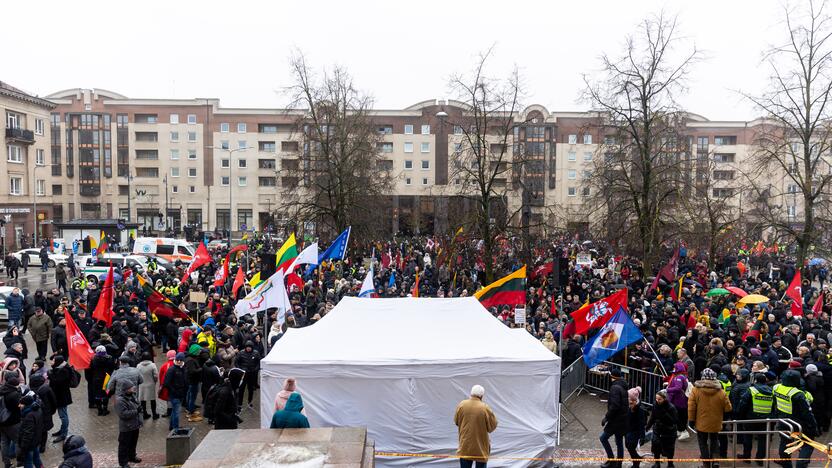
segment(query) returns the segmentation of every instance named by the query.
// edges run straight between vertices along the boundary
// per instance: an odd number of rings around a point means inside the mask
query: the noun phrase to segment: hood
[[[30,379],[29,383],[31,389],[36,390],[42,386],[45,382],[45,378],[42,374],[36,373],[30,375]]]
[[[716,380],[699,380],[694,383],[694,387],[700,389],[704,390],[708,394],[712,393],[718,390],[722,390],[722,385]]]
[[[202,351],[202,347],[197,344],[193,344],[188,348],[188,352],[187,354],[191,356],[198,356]]]
[[[228,373],[228,377],[229,382],[233,388],[239,388],[245,376],[245,371],[241,369],[237,368],[232,368]]]
[[[295,392],[290,395],[284,408],[285,411],[290,412],[301,412],[303,409],[303,405],[302,398],[300,394]]]
[[[215,325],[215,321],[213,318],[209,317],[210,318],[207,318],[203,324],[203,327],[214,327]]]
[[[65,440],[63,446],[63,453],[66,454],[71,451],[76,450],[83,448],[85,449],[85,440],[82,436],[78,435],[69,435]]]
[[[798,387],[800,384],[800,379],[801,381],[800,374],[796,371],[791,369],[784,372],[781,376],[781,383],[786,386],[791,387]]]
[[[283,389],[285,391],[294,392],[296,389],[296,380],[293,378],[288,378],[284,380]]]
[[[676,362],[673,368],[673,372],[679,374],[686,373],[687,369],[685,364],[681,362]]]
[[[13,357],[7,357],[3,360],[3,364],[2,369],[4,370],[8,369],[8,365],[12,363],[16,363],[18,370],[20,366],[20,363],[18,359]]]
[[[185,342],[189,342],[191,337],[193,333],[193,331],[191,328],[187,328],[183,331],[181,340]]]

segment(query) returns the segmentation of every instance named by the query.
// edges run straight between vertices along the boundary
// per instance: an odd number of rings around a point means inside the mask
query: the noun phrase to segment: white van
[[[163,238],[140,237],[135,240],[133,251],[134,254],[145,255],[155,255],[171,262],[178,260],[184,262],[191,262],[195,253],[194,248],[185,239]]]

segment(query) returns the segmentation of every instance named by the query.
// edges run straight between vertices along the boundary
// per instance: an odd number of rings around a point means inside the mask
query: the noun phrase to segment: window
[[[462,143],[455,143],[454,146],[454,153],[458,154],[461,153],[462,149]]]
[[[196,192],[195,187],[196,186],[189,186],[189,192],[193,194],[194,193]]]
[[[714,145],[737,145],[737,136],[714,136]]]
[[[197,122],[197,116],[194,114],[188,114],[187,117],[187,123],[190,124],[196,124]]]
[[[43,119],[36,118],[35,121],[35,126],[34,133],[38,135],[43,135],[44,133],[44,123]]]
[[[188,168],[188,177],[192,177],[193,178],[197,177],[197,169],[195,168]]]
[[[195,149],[189,149],[188,152],[188,159],[191,160],[196,160],[197,158],[197,153]]]
[[[421,134],[424,135],[429,135],[430,133],[430,125],[423,124],[421,127]]]
[[[588,162],[592,161],[593,157],[593,153],[591,152],[585,152],[584,155],[583,160]]]
[[[569,134],[568,137],[568,143],[571,144],[576,144],[577,142],[577,134]]]
[[[224,186],[228,186],[229,184],[229,177],[227,176],[221,176],[221,180],[220,185]]]
[[[721,198],[734,196],[733,195],[733,188],[714,188],[713,191],[713,196],[717,198]]]
[[[284,152],[298,152],[299,150],[299,143],[296,141],[285,141],[281,142],[281,151]]]
[[[800,190],[798,190],[798,186],[795,184],[789,184],[787,187],[787,192],[790,193],[796,193]]]
[[[422,142],[421,145],[421,152],[424,153],[429,153],[430,151],[430,143],[428,142]]]
[[[253,228],[253,211],[250,209],[238,209],[237,217],[238,221],[238,229],[241,230],[249,229]]]
[[[230,166],[230,160],[228,159],[221,159],[221,167],[224,168],[229,168]]]
[[[128,196],[130,195],[129,186],[125,185],[119,185],[119,196]],[[54,185],[53,187],[53,195],[54,193]]]
[[[173,193],[177,193],[179,192],[178,187],[177,185],[172,185],[171,188],[171,192]]]
[[[407,169],[412,169],[413,167],[413,161],[411,160],[405,160],[404,163],[404,168]]]
[[[413,134],[413,125],[409,124],[405,124],[407,125],[404,125],[404,134]]]
[[[409,185],[413,185],[412,184],[411,178],[405,178],[405,184],[409,186]]]
[[[455,135],[459,135],[463,134],[463,129],[461,126],[455,125],[453,129],[453,134]]]
[[[53,196],[56,195],[62,195],[62,185],[58,185],[52,185],[52,192]]]
[[[582,196],[585,197],[589,197],[591,194],[591,188],[589,187],[583,187],[582,190]]]
[[[23,116],[22,115],[10,112],[7,112],[7,128],[15,129],[19,128],[23,120]]]
[[[7,160],[9,162],[22,163],[22,149],[20,146],[12,145],[7,145],[7,153],[8,157]]]
[[[247,147],[247,141],[245,140],[238,140],[238,149],[246,149]]]
[[[9,193],[11,195],[21,195],[22,191],[22,178],[18,177],[10,177]]]
[[[247,185],[247,177],[245,176],[239,176],[238,179],[238,185],[242,187]]]
[[[274,134],[278,132],[278,126],[274,124],[259,124],[258,129],[260,134],[261,133]]]
[[[220,132],[223,133],[228,133],[229,131],[229,123],[220,123]]]
[[[411,142],[405,142],[404,145],[404,152],[407,153],[413,153],[413,143]]]
[[[180,177],[180,168],[178,167],[171,167],[171,172],[170,170],[171,177],[176,177],[176,178]]]
[[[259,159],[258,162],[258,168],[261,169],[275,169],[276,167],[276,161],[273,159]]]
[[[573,180],[574,180],[577,178],[577,174],[576,170],[572,169],[570,169],[567,171],[567,175],[568,179]]]
[[[137,123],[156,124],[158,121],[158,116],[155,114],[135,114],[135,122]]]
[[[36,195],[39,196],[44,196],[45,194],[45,180],[41,179],[37,179],[39,180],[36,180],[36,187],[35,185],[36,191]]]
[[[576,195],[577,191],[576,188],[577,187],[568,187],[567,191],[567,195],[571,197],[577,196]]]
[[[247,163],[245,159],[239,159],[238,162],[238,167],[241,168],[245,168],[247,167]]]
[[[786,208],[787,214],[790,218],[794,218],[796,215],[796,205],[787,205]]]
[[[616,145],[617,143],[617,139],[615,136],[609,135],[604,137],[604,144],[610,146]]]
[[[577,156],[576,152],[572,151],[569,151],[567,157],[568,155],[568,161],[575,161],[577,160]]]
[[[275,187],[276,185],[276,177],[258,177],[258,185],[261,187]]]
[[[36,149],[36,160],[35,162],[37,166],[44,166],[45,164],[45,154],[43,149]]]
[[[380,134],[388,135],[393,133],[393,127],[389,125],[385,125],[377,127],[377,132]]]
[[[380,142],[382,143],[378,143],[377,147],[380,153],[392,153],[393,151],[393,143],[391,142]]]
[[[188,141],[191,142],[196,142],[197,140],[197,132],[191,131],[189,131],[188,134]]]
[[[422,160],[421,163],[421,169],[426,170],[430,169],[430,161],[428,160]]]
[[[584,134],[583,137],[583,144],[588,145],[592,144],[592,135],[590,134]]]
[[[178,142],[179,140],[179,132],[177,131],[171,131],[170,134],[170,141],[173,142]]]
[[[391,160],[380,160],[378,161],[377,162],[377,169],[380,171],[384,171],[389,172],[393,170],[393,161]]]
[[[238,123],[237,126],[237,133],[246,133],[247,125],[246,123]]]
[[[422,178],[422,185],[428,185],[428,178]]]
[[[221,140],[221,149],[225,150],[229,149],[229,141],[227,140]]]
[[[170,114],[170,121],[169,119],[170,124],[179,124],[179,115],[177,114]]]
[[[155,167],[149,168],[136,167],[136,178],[159,178],[159,169]]]
[[[714,161],[718,163],[734,163],[735,159],[735,154],[731,153],[715,153],[714,156]]]
[[[713,173],[713,178],[716,180],[733,180],[735,175],[734,171],[715,170]]]
[[[170,159],[173,160],[178,160],[180,159],[179,150],[177,149],[171,149],[170,152]]]

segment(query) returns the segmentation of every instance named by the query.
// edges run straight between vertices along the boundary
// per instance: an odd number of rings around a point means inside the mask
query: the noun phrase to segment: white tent
[[[457,430],[453,420],[456,405],[466,398],[473,384],[482,384],[486,390],[485,400],[497,417],[498,427],[491,435],[493,457],[544,457],[552,453],[557,439],[560,360],[530,335],[516,333],[491,316],[475,298],[405,298],[383,299],[346,297],[315,326],[290,330],[276,344],[261,364],[261,427],[268,427],[273,413],[273,401],[285,377],[295,377],[312,427],[347,426],[366,426],[379,451],[427,454],[456,454]],[[434,466],[459,466],[454,459],[406,458],[390,457],[376,460],[380,466],[404,466],[427,464]],[[496,458],[489,461],[489,466],[530,466],[527,460],[501,460]]]

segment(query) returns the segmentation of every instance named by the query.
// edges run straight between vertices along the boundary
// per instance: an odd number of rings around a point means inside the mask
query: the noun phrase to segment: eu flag
[[[319,254],[317,265],[310,264],[303,275],[308,276],[314,270],[316,266],[321,264],[325,260],[335,259],[336,260],[343,260],[345,256],[351,231],[351,225],[339,235],[326,250]]]
[[[624,308],[619,308],[618,312],[585,344],[583,351],[583,356],[586,363],[589,368],[593,367],[611,357],[631,344],[643,339],[643,336]]]

